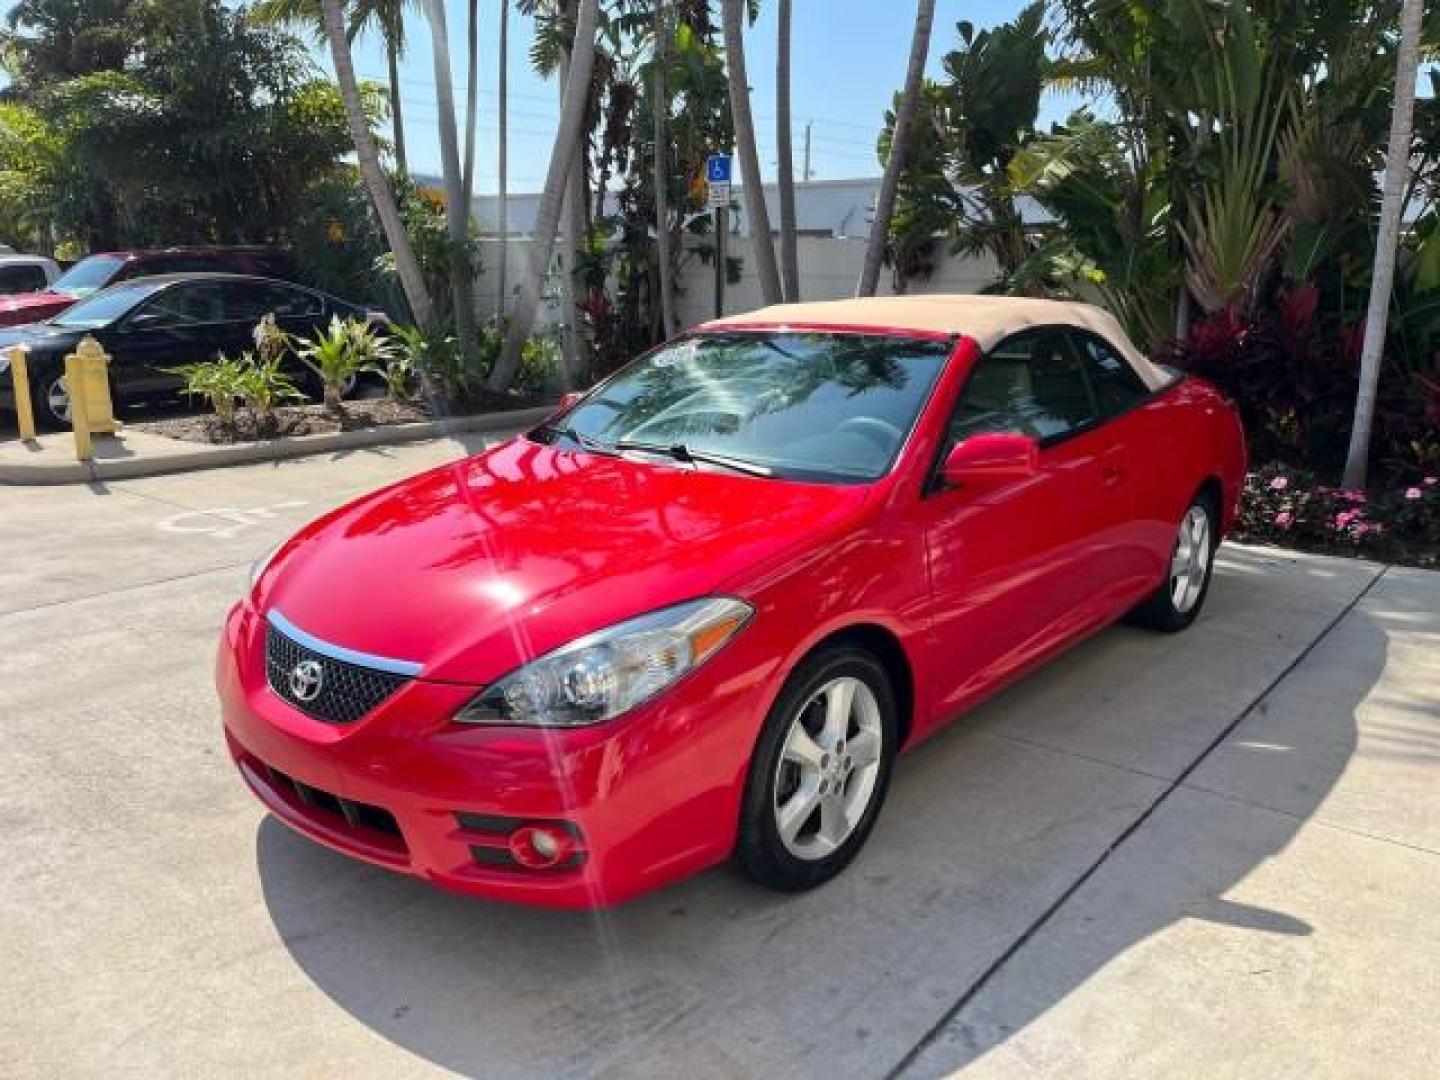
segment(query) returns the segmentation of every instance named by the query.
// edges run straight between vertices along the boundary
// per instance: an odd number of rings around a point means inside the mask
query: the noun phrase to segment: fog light
[[[516,830],[509,836],[508,843],[510,853],[519,864],[529,869],[548,869],[557,865],[570,855],[573,843],[572,838],[564,830],[545,825],[526,825]]]

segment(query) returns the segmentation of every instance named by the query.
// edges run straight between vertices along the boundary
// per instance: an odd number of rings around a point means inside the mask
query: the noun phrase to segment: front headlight
[[[629,620],[585,637],[526,664],[483,691],[454,718],[461,723],[564,727],[577,727],[597,723],[619,715],[659,693],[708,659],[744,626],[754,611],[747,603],[731,598],[714,598],[681,604]]]

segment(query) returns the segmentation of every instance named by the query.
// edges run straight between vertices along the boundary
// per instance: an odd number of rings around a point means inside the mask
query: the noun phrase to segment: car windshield
[[[94,329],[107,326],[127,313],[161,287],[164,283],[151,280],[140,280],[121,284],[102,291],[78,302],[50,320],[50,325],[73,329]]]
[[[124,259],[116,256],[99,255],[86,258],[78,262],[56,280],[51,286],[52,291],[65,292],[79,296],[87,296],[106,286],[124,263]]]
[[[641,449],[627,444],[642,444],[685,460],[690,454],[715,456],[760,468],[778,477],[826,482],[861,482],[877,479],[890,469],[951,350],[950,342],[877,335],[810,332],[739,332],[697,335],[665,347],[629,365],[547,430],[550,440],[570,439],[591,449]]]

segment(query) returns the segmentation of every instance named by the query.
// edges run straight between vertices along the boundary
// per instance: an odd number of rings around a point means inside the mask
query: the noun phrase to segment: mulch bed
[[[528,395],[495,394],[464,403],[463,408],[453,409],[422,399],[401,403],[385,398],[348,400],[338,414],[321,405],[287,406],[277,408],[272,416],[258,422],[256,416],[244,409],[239,410],[234,427],[223,426],[213,414],[186,415],[126,423],[126,428],[188,442],[224,445],[276,438],[341,432],[421,422],[448,417],[528,409],[545,404],[543,399]]]

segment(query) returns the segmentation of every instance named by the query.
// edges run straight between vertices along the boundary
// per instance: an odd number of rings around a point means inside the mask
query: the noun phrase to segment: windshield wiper
[[[615,446],[595,439],[576,430],[572,426],[546,425],[540,430],[570,439],[586,451],[597,454],[614,457],[620,456],[619,451]]]
[[[625,440],[620,440],[611,444],[616,451],[635,451],[653,453],[668,456],[680,462],[709,464],[745,474],[762,477],[772,477],[776,474],[768,467],[742,459],[691,449],[683,443],[665,444]]]

